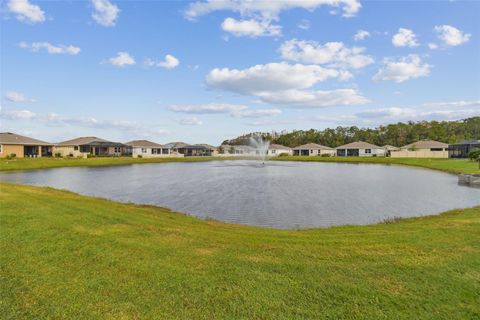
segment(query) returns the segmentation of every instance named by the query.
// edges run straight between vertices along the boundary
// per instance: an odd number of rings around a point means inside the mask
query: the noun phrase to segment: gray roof
[[[315,143],[307,143],[309,144],[306,144],[293,148],[293,150],[312,149],[310,150],[332,150],[334,149],[327,146],[320,145]]]
[[[125,145],[133,147],[138,147],[155,148],[160,148],[164,147],[160,144],[146,140],[135,140],[125,143]]]
[[[81,137],[69,140],[64,141],[56,144],[58,145],[56,146],[71,146],[86,145],[94,143],[103,142],[103,143],[108,142],[107,140],[92,136],[88,136],[90,137]]]
[[[336,149],[382,149],[382,147],[375,145],[362,141],[356,141],[358,142],[354,142],[337,147]]]
[[[181,148],[189,145],[189,144],[182,142],[172,142],[165,144],[164,147],[169,148]]]
[[[0,144],[25,145],[53,145],[53,144],[43,141],[28,137],[24,136],[23,136],[9,132],[2,132],[4,133],[0,133]]]
[[[403,146],[402,149],[414,148],[413,147],[420,149],[439,148],[447,148],[448,146],[448,144],[432,140],[422,140]]]
[[[207,144],[196,144],[197,146],[201,146],[207,148],[211,150],[217,150],[217,147]]]
[[[270,144],[269,146],[269,150],[291,150],[291,148],[289,147],[278,144]]]
[[[465,140],[452,144],[449,145],[465,145],[476,144],[480,144],[480,140]]]

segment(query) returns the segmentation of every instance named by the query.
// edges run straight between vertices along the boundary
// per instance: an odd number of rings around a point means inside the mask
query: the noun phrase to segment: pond
[[[0,180],[39,186],[46,186],[73,191],[85,195],[101,197],[117,201],[156,205],[203,218],[209,218],[226,222],[285,229],[322,227],[347,224],[370,224],[397,217],[408,217],[439,213],[451,209],[480,205],[480,189],[457,185],[457,176],[426,169],[392,165],[328,163],[282,162],[269,161],[263,166],[261,162],[237,160],[181,163],[143,164],[123,166],[87,168],[63,168],[43,170],[1,173]]]

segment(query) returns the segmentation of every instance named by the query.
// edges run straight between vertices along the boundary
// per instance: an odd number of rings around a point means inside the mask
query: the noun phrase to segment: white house
[[[335,150],[332,148],[314,143],[309,143],[299,146],[298,146],[292,149],[293,151],[293,155],[296,156],[333,156],[335,155]]]
[[[425,158],[449,158],[448,148],[449,148],[448,144],[432,140],[422,140],[403,146],[397,151],[392,151],[390,154],[392,158],[404,157]]]
[[[381,157],[385,156],[386,148],[378,146],[362,141],[355,142],[343,145],[336,148],[336,155],[340,157],[350,156],[369,157],[377,157],[377,156]]]
[[[270,144],[267,152],[267,156],[278,156],[281,154],[285,154],[292,155],[293,152],[291,148],[289,147],[277,144]]]
[[[146,140],[136,140],[128,142],[124,144],[127,145],[131,152],[132,157],[136,158],[140,157],[144,158],[167,157],[176,157],[183,156],[176,153],[171,152],[171,149],[161,145],[161,144],[156,143]]]

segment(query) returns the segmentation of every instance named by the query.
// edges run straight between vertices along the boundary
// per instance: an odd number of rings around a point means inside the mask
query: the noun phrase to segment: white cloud
[[[361,7],[359,0],[310,0],[306,1],[290,0],[275,1],[253,0],[209,0],[205,1],[198,1],[190,4],[184,13],[186,18],[191,20],[215,11],[231,11],[240,13],[243,16],[260,16],[269,19],[277,20],[281,11],[297,8],[302,8],[311,11],[322,5],[327,5],[343,9],[343,16],[350,17],[355,15]]]
[[[469,108],[474,107],[479,109],[480,111],[480,100],[469,100],[471,101],[464,100],[460,100],[462,101],[446,102],[441,102],[427,103],[422,105],[426,107],[443,108]]]
[[[237,20],[233,18],[229,17],[224,20],[221,26],[223,30],[232,34],[237,37],[245,36],[254,38],[264,36],[281,36],[281,26],[276,25],[272,25],[270,20],[257,20],[253,19],[243,20]]]
[[[113,57],[108,60],[109,63],[115,66],[122,67],[129,65],[135,65],[135,59],[126,52],[118,52],[116,57]]]
[[[354,39],[355,41],[359,41],[363,40],[367,37],[370,37],[371,35],[368,31],[364,30],[358,30],[356,34],[354,35]]]
[[[107,0],[91,0],[94,8],[94,12],[92,14],[92,18],[100,25],[109,27],[111,26],[115,26],[120,10],[118,7]]]
[[[199,119],[195,117],[188,117],[190,118],[186,118],[178,119],[177,122],[182,125],[195,126],[199,126],[203,124],[203,122]]]
[[[167,54],[164,59],[163,61],[158,61],[148,58],[144,61],[145,66],[150,67],[154,67],[154,66],[168,69],[172,69],[178,66],[180,63],[179,59],[178,59],[172,55],[168,54]]]
[[[415,34],[412,30],[404,28],[399,28],[398,33],[393,36],[392,39],[392,44],[396,47],[406,47],[404,46],[413,47],[418,46],[417,36]]]
[[[34,119],[37,115],[31,111],[27,110],[20,110],[6,111],[0,110],[0,118],[4,119],[13,120],[25,120]]]
[[[45,14],[43,10],[37,5],[32,4],[27,0],[10,0],[7,5],[9,11],[16,14],[16,18],[20,21],[24,21],[32,23],[45,22]]]
[[[319,82],[325,81],[330,78],[341,78],[346,76],[335,69],[328,69],[317,65],[289,64],[284,62],[282,63],[271,63],[264,65],[257,65],[243,70],[223,68],[225,69],[213,69],[207,76],[207,83],[210,87],[259,98],[259,100],[263,102],[288,106],[288,105],[302,107],[325,107],[329,106],[363,104],[369,101],[361,95],[355,90],[351,89],[344,89],[328,91],[305,90],[312,87]]]
[[[305,107],[320,108],[351,105],[358,105],[367,103],[370,101],[360,94],[357,90],[353,89],[321,90],[299,90],[293,89],[280,92],[263,92],[259,94],[259,98],[263,101],[268,103],[294,107]]]
[[[448,46],[456,46],[460,45],[469,41],[471,34],[466,33],[452,26],[448,25],[442,25],[438,26],[435,26],[434,29],[438,34],[439,32],[438,38],[443,41],[444,44]]]
[[[429,49],[433,50],[438,49],[438,45],[434,43],[428,43],[428,45]]]
[[[381,69],[374,75],[373,80],[376,81],[385,81],[389,80],[399,83],[412,79],[421,77],[425,77],[429,75],[431,67],[430,65],[422,62],[420,56],[412,54],[405,57],[401,57],[400,59],[396,61],[389,58],[384,59],[385,67]]]
[[[12,102],[35,102],[35,100],[33,99],[27,98],[24,94],[14,91],[8,91],[7,93],[6,91],[4,98]]]
[[[222,103],[209,103],[211,104],[189,105],[173,105],[169,107],[169,110],[176,112],[182,113],[197,114],[227,114],[233,117],[242,118],[258,118],[263,117],[274,116],[282,113],[282,111],[278,109],[262,109],[250,110],[247,106],[243,105],[230,104]]]
[[[19,47],[24,49],[28,49],[34,52],[38,52],[43,49],[50,54],[62,54],[77,55],[82,50],[78,47],[77,47],[70,45],[61,45],[63,44],[54,45],[50,43],[46,42],[34,42],[30,44],[29,44],[25,42],[20,42]]]
[[[285,41],[281,46],[279,50],[283,59],[305,63],[320,64],[326,64],[332,67],[348,68],[359,69],[373,63],[374,59],[370,56],[362,54],[365,50],[365,48],[357,47],[348,48],[341,42],[328,42],[323,45],[315,41],[306,41],[294,39],[293,40]]]
[[[299,28],[303,30],[307,30],[310,29],[311,25],[310,21],[306,19],[302,19],[298,25],[296,26]]]

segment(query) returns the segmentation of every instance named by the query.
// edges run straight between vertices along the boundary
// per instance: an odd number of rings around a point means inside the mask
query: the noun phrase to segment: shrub
[[[324,157],[329,157],[332,155],[328,154],[322,154],[319,156]]]
[[[277,156],[282,157],[286,157],[290,155],[287,153],[281,153]]]
[[[87,158],[94,158],[97,156],[94,154],[87,154]]]
[[[6,156],[7,161],[8,160],[11,160],[15,158],[16,158],[16,154],[13,153]]]
[[[54,154],[54,157],[59,158],[63,157],[62,156],[62,154],[58,152]]]
[[[137,158],[143,158],[143,156],[141,155],[137,155]]]
[[[473,161],[477,160],[477,162],[480,158],[480,150],[474,150],[469,153],[468,158]]]

